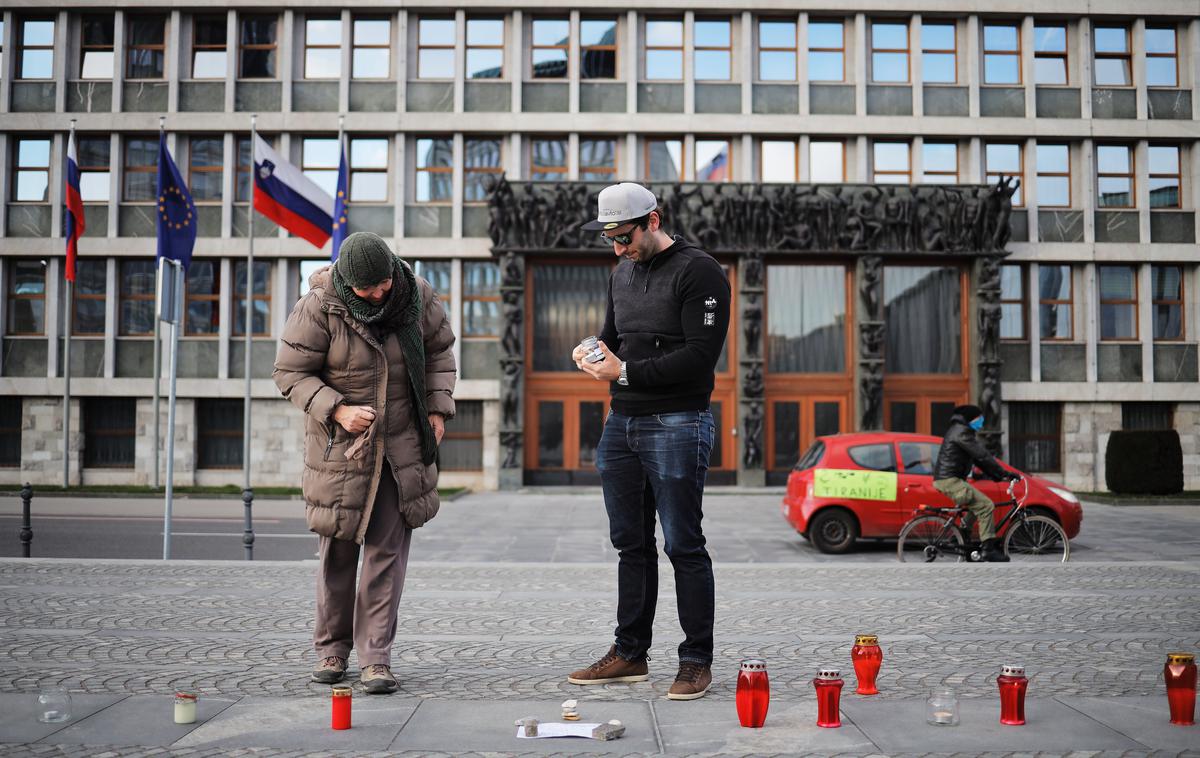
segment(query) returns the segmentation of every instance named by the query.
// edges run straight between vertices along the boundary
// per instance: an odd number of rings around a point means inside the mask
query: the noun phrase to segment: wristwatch
[[[623,360],[620,365],[619,374],[617,381],[619,385],[625,386],[629,385],[627,374],[627,363]]]

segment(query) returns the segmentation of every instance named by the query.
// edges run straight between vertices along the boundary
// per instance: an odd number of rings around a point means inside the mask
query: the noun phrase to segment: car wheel
[[[817,549],[823,553],[840,554],[848,552],[852,549],[859,534],[859,528],[856,520],[852,514],[844,510],[836,508],[821,511],[813,518],[808,531],[808,538]]]

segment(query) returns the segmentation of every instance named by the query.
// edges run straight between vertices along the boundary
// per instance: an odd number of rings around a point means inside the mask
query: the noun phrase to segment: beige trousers
[[[351,648],[357,649],[360,668],[375,664],[391,665],[391,649],[397,629],[397,614],[406,574],[412,530],[406,527],[400,515],[398,493],[390,464],[385,461],[377,494],[364,540],[361,577],[356,585],[360,548],[356,542],[319,536],[316,617],[314,631],[314,647],[319,658],[333,656],[348,658]]]
[[[933,481],[933,485],[935,489],[952,499],[956,506],[966,506],[969,511],[978,521],[980,540],[985,541],[995,537],[994,516],[994,504],[990,498],[961,478],[948,478]]]

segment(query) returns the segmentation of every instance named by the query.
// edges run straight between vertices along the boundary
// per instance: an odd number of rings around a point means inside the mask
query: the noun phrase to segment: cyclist
[[[983,427],[983,414],[979,407],[972,405],[962,405],[954,409],[949,427],[946,432],[934,466],[934,488],[952,499],[956,506],[965,506],[978,521],[983,561],[1004,562],[1010,561],[995,535],[993,512],[994,505],[991,499],[967,482],[966,478],[975,465],[995,481],[1018,480],[1020,476],[1003,468],[978,440],[975,433]]]

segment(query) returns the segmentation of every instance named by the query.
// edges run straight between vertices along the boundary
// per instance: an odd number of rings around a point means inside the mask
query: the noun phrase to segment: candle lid
[[[1167,657],[1169,664],[1183,665],[1195,663],[1195,655],[1190,653],[1180,653],[1168,653]]]
[[[1025,676],[1025,670],[1024,666],[1016,665],[1003,665],[1001,673],[1004,676],[1008,676],[1021,677]]]
[[[877,635],[865,634],[861,634],[855,636],[855,645],[877,645],[878,641]]]
[[[349,686],[342,685],[340,686],[336,686],[332,688],[332,695],[335,697],[350,697],[352,694],[352,688]]]
[[[750,658],[741,660],[741,671],[766,671],[766,665],[765,660],[756,658]]]
[[[840,669],[836,668],[822,668],[818,670],[817,679],[824,680],[833,680],[840,679],[841,677]]]
[[[197,699],[197,695],[193,693],[187,692],[179,691],[175,693],[175,699],[186,700],[193,700],[193,701]]]

